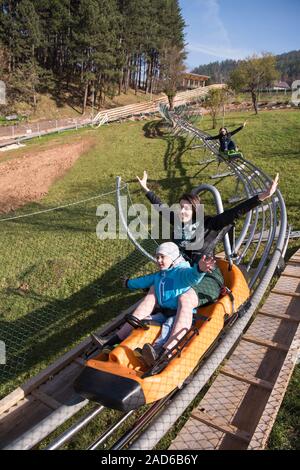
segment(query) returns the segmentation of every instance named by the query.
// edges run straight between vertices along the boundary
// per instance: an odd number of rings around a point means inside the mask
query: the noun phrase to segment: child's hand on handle
[[[144,171],[143,177],[141,180],[137,175],[137,179],[139,182],[144,191],[147,192],[149,191],[149,189],[147,185],[147,181],[148,177],[147,171]]]
[[[260,201],[264,201],[266,199],[270,197],[274,194],[277,189],[279,178],[279,173],[277,173],[275,178],[272,182],[268,187],[267,190],[260,193],[258,197],[259,197]]]
[[[205,272],[212,272],[215,267],[215,262],[214,258],[210,257],[206,257],[206,255],[203,255],[198,264],[199,268],[200,271]]]
[[[247,119],[243,124],[243,127],[245,127],[247,123]]]

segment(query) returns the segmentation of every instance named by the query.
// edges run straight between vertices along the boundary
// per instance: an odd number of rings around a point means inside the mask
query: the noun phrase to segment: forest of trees
[[[280,79],[287,82],[290,86],[295,79],[300,79],[300,50],[294,51],[275,56],[276,62],[276,68],[280,75]],[[240,61],[230,60],[225,60],[220,62],[216,61],[205,65],[200,65],[193,70],[194,73],[202,74],[210,76],[210,83],[223,83],[227,82],[232,71],[236,68]]]
[[[179,5],[178,0],[0,0],[0,79],[6,82],[9,104],[25,98],[35,107],[38,92],[51,91],[58,96],[62,89],[78,94],[84,113],[89,99],[95,107],[103,106],[106,96],[112,97],[121,92],[127,92],[128,88],[143,89],[145,93],[158,91],[160,58],[164,50],[176,47],[179,51],[184,49],[184,22]]]

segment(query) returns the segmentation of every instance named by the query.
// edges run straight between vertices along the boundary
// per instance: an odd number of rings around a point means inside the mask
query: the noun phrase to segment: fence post
[[[1,365],[5,365],[6,363],[6,346],[4,341],[0,341],[0,363]]]

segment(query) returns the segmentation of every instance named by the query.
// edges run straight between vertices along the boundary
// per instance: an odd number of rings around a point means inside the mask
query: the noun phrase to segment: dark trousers
[[[236,145],[234,141],[230,140],[226,140],[223,144],[221,148],[221,151],[225,152],[228,151],[232,150],[236,150]]]

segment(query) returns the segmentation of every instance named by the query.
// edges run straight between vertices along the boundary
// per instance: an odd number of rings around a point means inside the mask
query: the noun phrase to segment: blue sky
[[[300,0],[179,0],[183,16],[187,25],[186,32],[186,38],[188,55],[186,63],[189,70],[196,66],[219,60],[244,58],[254,53],[269,52],[276,54],[300,49]]]

